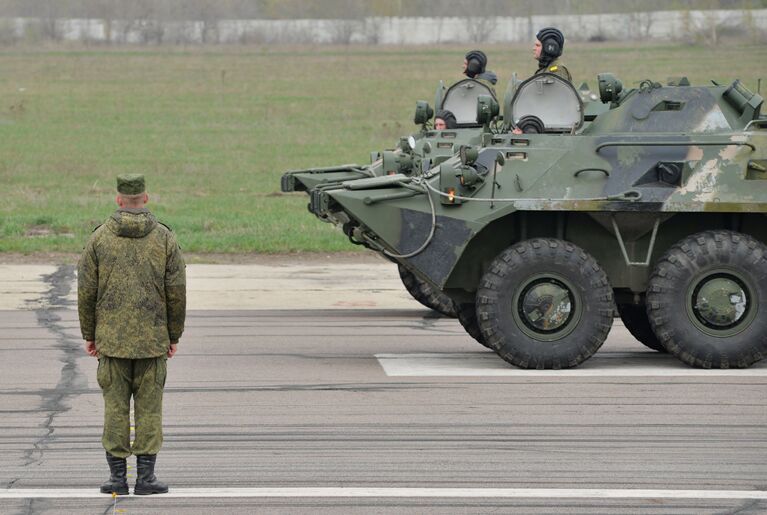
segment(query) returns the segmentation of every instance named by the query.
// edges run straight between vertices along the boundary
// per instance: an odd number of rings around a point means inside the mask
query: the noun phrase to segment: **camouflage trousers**
[[[113,456],[121,458],[136,455],[154,455],[158,453],[163,442],[162,427],[162,400],[167,368],[165,356],[143,359],[126,359],[100,356],[97,374],[97,381],[102,390],[105,405],[102,443],[105,450]],[[135,439],[132,446],[130,440],[130,402],[133,396],[135,423]]]

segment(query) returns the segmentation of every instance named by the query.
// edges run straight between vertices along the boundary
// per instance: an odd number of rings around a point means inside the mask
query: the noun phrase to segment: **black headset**
[[[558,42],[553,38],[546,38],[542,43],[544,53],[549,56],[559,56],[561,53],[561,48]]]
[[[482,73],[482,64],[477,58],[472,58],[468,60],[466,72],[469,77],[473,77],[478,74]]]
[[[559,29],[552,27],[545,27],[538,32],[536,36],[542,44],[542,57],[556,58],[562,54],[562,52],[564,41],[564,36]]]

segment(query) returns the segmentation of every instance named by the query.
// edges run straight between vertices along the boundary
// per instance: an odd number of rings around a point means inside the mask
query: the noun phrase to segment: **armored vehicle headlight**
[[[399,164],[398,168],[400,172],[407,173],[411,171],[413,167],[413,160],[411,156],[407,154],[400,154],[398,158],[398,164]]]
[[[597,75],[600,96],[600,100],[604,103],[613,102],[617,100],[623,88],[622,82],[610,73],[602,73]]]
[[[477,122],[481,124],[486,124],[488,123],[499,114],[499,106],[496,100],[492,97],[488,95],[480,95],[477,99]]]
[[[740,113],[742,114],[749,102],[755,95],[742,84],[739,80],[735,80],[732,85],[725,90],[723,97],[728,103]]]
[[[409,148],[412,150],[415,150],[416,145],[416,141],[415,137],[411,135],[412,136],[409,136],[407,140]]]
[[[446,192],[448,195],[448,202],[450,203],[454,203],[455,201],[455,195],[456,193],[455,188],[449,187],[451,188],[447,188]]]
[[[414,123],[420,125],[424,124],[431,119],[434,114],[433,110],[426,101],[417,101],[416,105],[416,109],[414,119]]]
[[[470,146],[461,146],[459,150],[459,155],[461,163],[465,166],[469,166],[473,164],[476,160],[478,156],[478,149]]]
[[[475,168],[468,166],[464,167],[463,166],[459,175],[459,180],[462,186],[471,186],[483,180]]]

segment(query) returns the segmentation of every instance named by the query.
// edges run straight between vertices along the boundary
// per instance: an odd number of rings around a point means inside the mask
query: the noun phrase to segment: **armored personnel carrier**
[[[471,79],[465,79],[446,87],[441,81],[437,88],[434,103],[436,110],[449,110],[456,116],[457,128],[445,130],[433,130],[430,123],[435,111],[426,101],[417,101],[414,122],[422,127],[418,133],[402,138],[395,149],[371,153],[371,163],[367,165],[354,164],[289,171],[282,176],[281,187],[283,192],[320,190],[326,186],[360,178],[385,176],[392,174],[412,175],[434,167],[454,155],[458,148],[463,145],[479,144],[482,133],[481,125],[476,122],[475,110],[479,96],[488,96],[495,99],[495,94],[485,83]],[[450,298],[399,263],[399,273],[404,286],[411,295],[423,305],[450,317],[457,317],[457,307]],[[338,222],[334,218],[323,221]]]
[[[555,75],[540,74],[516,85],[505,116],[506,130],[498,125],[499,106],[491,96],[478,96],[476,123],[482,126],[479,142],[461,145],[452,157],[402,173],[350,177],[309,187],[311,211],[320,219],[340,224],[349,238],[387,256],[451,298],[464,311],[463,326],[506,361],[521,368],[560,368],[577,366],[595,353],[606,339],[617,307],[628,328],[647,346],[670,352],[691,367],[747,367],[767,355],[767,119],[759,115],[764,100],[739,82],[694,87],[683,77],[663,85],[649,80],[627,91],[611,74],[598,75],[599,97],[605,109],[589,115],[578,90]]]

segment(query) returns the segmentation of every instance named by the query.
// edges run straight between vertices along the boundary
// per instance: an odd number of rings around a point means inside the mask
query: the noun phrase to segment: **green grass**
[[[176,231],[185,250],[195,252],[278,252],[356,250],[341,233],[307,213],[305,194],[279,194],[279,177],[287,169],[367,161],[370,151],[392,146],[398,137],[415,129],[411,122],[415,99],[432,100],[437,81],[458,79],[465,47],[450,46],[397,48],[347,47],[265,47],[190,49],[75,49],[56,51],[43,48],[12,48],[0,50],[0,170],[4,200],[0,209],[0,251],[27,252],[45,251],[78,252],[92,229],[113,210],[115,175],[128,172],[146,173],[152,210]],[[611,70],[629,87],[648,77],[660,81],[671,75],[687,75],[694,83],[739,78],[753,88],[767,58],[767,46],[725,45],[716,48],[642,44],[568,45],[565,61],[578,84],[585,79],[595,86],[595,73]],[[535,69],[529,47],[485,46],[493,70],[501,76],[500,93],[513,70],[523,78]]]

